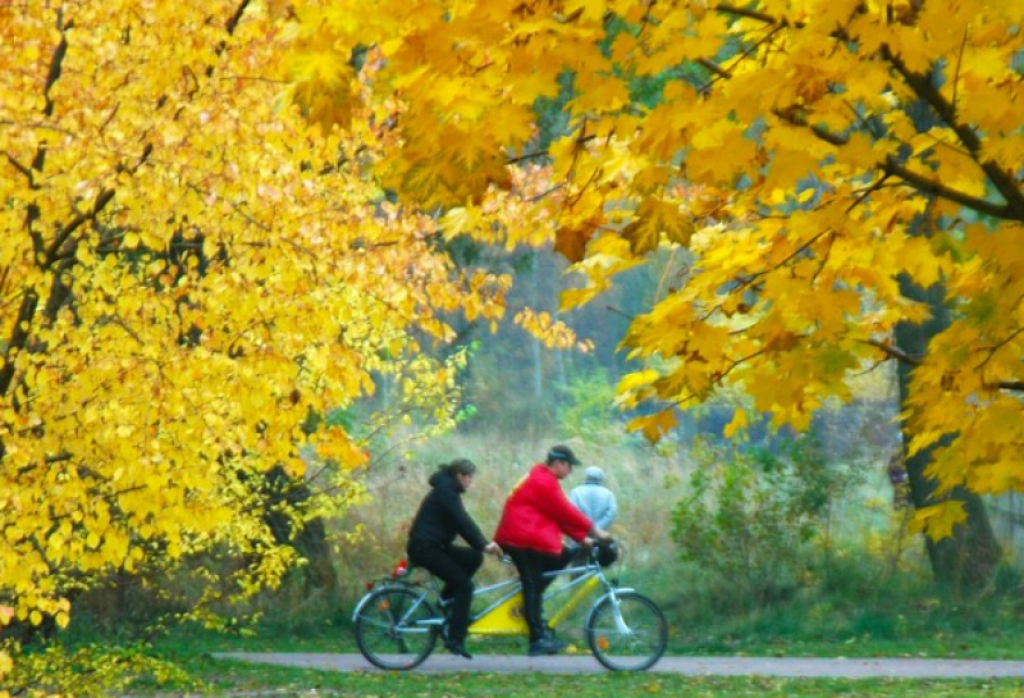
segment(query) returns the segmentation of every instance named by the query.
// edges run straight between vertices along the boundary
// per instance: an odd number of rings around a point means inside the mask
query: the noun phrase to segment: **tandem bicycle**
[[[567,582],[545,592],[545,609],[552,614],[547,624],[554,630],[585,600],[597,593],[583,624],[583,635],[593,656],[606,668],[615,671],[640,671],[648,669],[660,659],[667,646],[668,627],[663,613],[653,601],[632,588],[620,587],[617,580],[607,576],[604,569],[618,558],[618,548],[595,545],[584,563],[548,573],[548,577],[567,577]],[[446,629],[446,605],[440,597],[440,582],[423,569],[426,580],[415,574],[420,568],[398,569],[389,579],[374,584],[353,611],[354,633],[360,652],[373,665],[388,670],[412,670],[428,658]],[[486,607],[471,615],[469,636],[527,636],[520,579],[513,578],[474,590],[474,600],[487,599]]]

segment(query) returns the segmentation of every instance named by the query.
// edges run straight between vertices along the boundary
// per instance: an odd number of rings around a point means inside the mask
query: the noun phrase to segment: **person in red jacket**
[[[572,504],[563,492],[559,481],[568,476],[579,462],[569,447],[559,444],[550,449],[543,463],[538,463],[515,487],[505,503],[494,540],[512,560],[519,572],[524,600],[524,614],[529,630],[529,656],[555,654],[565,648],[566,644],[551,637],[543,620],[543,593],[552,580],[544,574],[563,568],[571,555],[562,546],[563,534],[580,543],[588,538],[607,539],[609,534],[594,527],[593,522]]]

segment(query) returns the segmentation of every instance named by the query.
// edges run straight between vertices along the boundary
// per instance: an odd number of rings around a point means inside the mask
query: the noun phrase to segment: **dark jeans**
[[[483,553],[467,547],[448,545],[429,544],[410,541],[407,547],[407,554],[411,563],[426,569],[445,582],[441,596],[452,601],[448,632],[449,640],[455,642],[463,642],[467,634],[472,596],[474,588],[472,577],[483,564]]]
[[[543,619],[543,593],[554,579],[542,576],[548,572],[564,569],[572,553],[565,549],[558,555],[531,550],[506,546],[502,549],[511,558],[519,573],[524,601],[524,615],[529,629],[530,643],[543,639],[546,633],[545,623]]]

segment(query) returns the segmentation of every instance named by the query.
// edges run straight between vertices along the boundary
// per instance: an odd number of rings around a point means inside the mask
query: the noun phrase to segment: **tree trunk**
[[[957,595],[971,595],[981,590],[991,581],[1001,555],[984,503],[978,494],[959,488],[937,498],[933,496],[938,484],[924,472],[932,459],[933,447],[908,456],[904,448],[904,459],[913,506],[919,508],[944,501],[961,501],[969,518],[964,523],[956,526],[951,536],[938,541],[926,537],[925,542],[935,581]],[[895,333],[896,345],[910,357],[925,357],[929,341],[950,324],[949,313],[944,303],[945,289],[940,283],[924,289],[905,278],[900,281],[904,297],[927,303],[932,311],[932,319],[920,325],[903,322],[898,325]],[[907,411],[913,365],[901,361],[898,368],[901,413]],[[912,435],[905,419],[901,424],[904,444],[908,444]],[[956,434],[947,434],[939,444],[948,443]]]

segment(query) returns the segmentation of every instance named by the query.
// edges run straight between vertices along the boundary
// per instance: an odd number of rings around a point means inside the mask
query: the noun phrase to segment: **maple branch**
[[[604,172],[604,168],[596,168],[588,179],[579,190],[579,191],[575,196],[567,197],[566,204],[563,209],[567,208],[571,210],[582,198],[588,187],[596,181]]]
[[[528,153],[508,159],[506,163],[508,165],[514,165],[529,159],[546,156],[550,154],[548,148]]]
[[[894,157],[890,155],[880,167],[886,174],[898,177],[911,187],[925,193],[955,202],[984,214],[1003,219],[1017,219],[1024,220],[1024,216],[1017,216],[1008,204],[1001,205],[984,199],[971,196],[914,172],[896,161]]]
[[[614,306],[610,305],[606,305],[606,310],[613,313],[618,315],[631,322],[636,319],[636,316],[628,313]]]
[[[820,139],[838,147],[846,145],[850,142],[847,137],[833,133],[823,126],[819,125],[810,125],[803,113],[798,113],[794,108],[786,111],[777,108],[772,110],[773,114],[782,120],[794,126],[803,127],[807,128],[816,136]]]
[[[953,91],[951,104],[953,113],[955,116],[958,94],[958,85],[966,43],[968,38],[968,28],[965,26],[963,38],[959,50],[956,67],[952,83]]]
[[[902,362],[915,366],[923,364],[921,359],[910,355],[888,342],[873,339],[871,340],[861,340],[862,342],[879,349],[893,358],[895,358]]]
[[[517,164],[525,160],[540,157],[548,156],[550,153],[549,149],[542,149],[511,158],[506,161],[506,164],[510,165]],[[597,138],[596,134],[592,134],[590,135],[582,135],[575,140],[575,144],[584,144]]]
[[[886,173],[869,187],[859,194],[852,204],[847,209],[846,213],[850,213],[868,197],[877,190],[881,189],[890,175]]]
[[[640,22],[640,27],[635,37],[639,39],[646,29],[651,23],[651,18],[654,8],[657,3],[657,0],[649,0],[649,1]]]
[[[1008,344],[1023,333],[1024,333],[1024,327],[1019,327],[1018,329],[1007,336],[1006,338],[992,346],[985,348],[987,355],[975,368],[977,371],[983,369],[1000,349]]]
[[[919,366],[923,363],[922,359],[910,355],[898,348],[887,342],[879,340],[861,340],[862,342],[879,349],[891,357],[913,366]],[[987,387],[1005,390],[1020,391],[1024,391],[1024,381],[1002,381],[992,384],[987,384]],[[1023,329],[1014,334],[1019,334]]]
[[[784,25],[788,23],[785,19],[779,20],[770,14],[747,8],[740,8],[727,3],[719,3],[713,8],[718,11],[727,14],[754,19],[773,25],[780,24]]]
[[[786,27],[786,23],[777,23],[773,27],[766,35],[742,52],[741,52],[732,65],[738,65],[748,58],[764,44],[772,40],[776,34]],[[709,90],[720,77],[731,77],[732,71],[727,68],[722,68],[716,75],[707,85],[702,88],[706,91]]]
[[[955,132],[960,140],[969,151],[973,160],[979,165],[993,185],[1006,201],[1006,207],[996,207],[997,213],[991,213],[1002,218],[1024,221],[1024,195],[1018,187],[1014,179],[992,160],[981,161],[982,145],[980,137],[972,128],[957,121],[954,105],[949,102],[934,85],[929,75],[912,72],[899,56],[894,54],[887,45],[883,45],[880,50],[884,58],[891,64],[917,96],[930,106],[942,121]],[[960,199],[952,199],[960,203]]]
[[[821,260],[817,270],[812,277],[810,285],[812,287],[817,284],[818,278],[823,271],[830,258],[836,239],[836,235],[834,234],[829,235],[825,251],[821,256]]]
[[[746,288],[752,286],[756,280],[786,266],[790,262],[806,251],[818,241],[826,235],[830,235],[834,236],[834,231],[830,228],[821,231],[802,244],[789,255],[773,266],[753,273],[746,279],[737,279],[740,283],[740,288]]]
[[[709,58],[704,57],[696,59],[696,62],[700,65],[706,68],[711,72],[721,77],[728,78],[732,78],[732,73]]]
[[[540,200],[557,191],[566,187],[566,182],[563,181],[555,184],[546,190],[527,199],[530,204]]]

